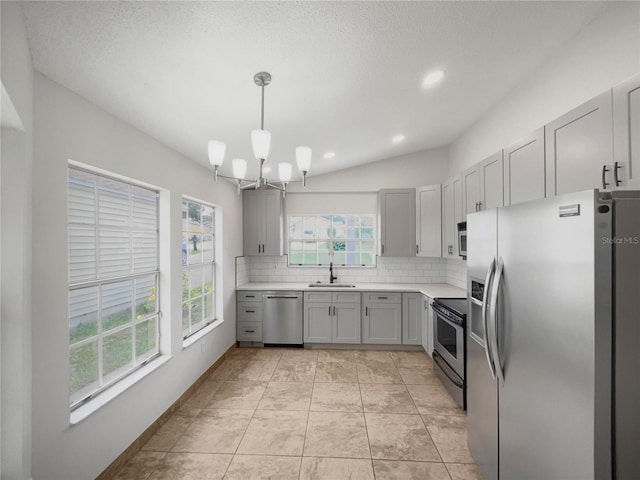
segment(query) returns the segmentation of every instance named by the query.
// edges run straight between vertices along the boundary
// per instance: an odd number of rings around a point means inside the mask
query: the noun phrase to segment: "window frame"
[[[161,316],[160,303],[160,193],[158,189],[134,180],[92,169],[70,162],[67,166],[67,223],[68,313],[67,317],[69,330],[68,342],[69,389],[70,408],[72,412],[160,356]],[[127,228],[118,231],[126,231],[129,235],[129,273],[116,275],[100,275],[100,214],[99,191],[100,178],[126,184],[129,188],[128,196],[129,202],[128,210],[129,224]],[[70,187],[72,170],[94,176],[95,180],[93,200],[94,204],[94,220],[93,224],[95,252],[95,278],[89,280],[71,281],[71,247],[70,234],[74,225],[78,225],[83,229],[88,229],[89,225],[70,222]],[[134,236],[136,231],[133,219],[133,187],[147,190],[153,193],[155,198],[155,270],[134,271]],[[97,290],[95,310],[97,333],[72,343],[71,335],[72,307],[71,302],[72,292],[94,288]],[[87,386],[76,391],[84,393],[74,396],[71,389],[72,377],[71,373],[72,351],[94,342],[97,344],[97,388],[87,389]],[[131,281],[130,300],[131,317],[129,321],[104,330],[103,312],[104,308],[103,295],[104,287]],[[104,339],[131,328],[131,358],[128,368],[120,367],[105,374]],[[138,292],[135,282],[146,277],[153,278],[149,299],[154,295],[155,308],[143,314],[138,314]],[[137,327],[154,319],[155,336],[154,334],[155,348],[146,351],[141,355],[137,355]],[[108,376],[120,370],[116,375]]]
[[[184,212],[184,202],[198,204],[201,208],[206,207],[211,209],[212,223],[212,228],[211,233],[200,232],[200,236],[211,235],[212,239],[212,260],[204,262],[204,249],[202,256],[202,262],[190,264],[188,255],[190,239],[188,233],[184,229],[184,219],[181,214],[181,254],[182,258],[181,273],[182,280],[181,291],[181,333],[183,340],[183,345],[188,343],[188,340],[218,320],[217,311],[217,277],[218,269],[216,257],[217,227],[219,223],[217,216],[219,208],[208,202],[182,194],[181,199],[181,211]],[[189,292],[189,296],[185,298],[185,270],[191,270],[201,269],[202,273],[202,290],[200,294],[194,297],[191,296],[192,289],[191,285],[186,286]],[[184,326],[185,304],[193,299],[197,300],[201,298],[202,302],[203,317],[201,321],[195,324],[198,327],[192,330],[194,325],[191,320],[191,314],[193,309],[193,305],[189,305],[189,331],[187,334]],[[207,265],[211,265],[211,292],[206,292],[206,285],[205,274]],[[203,316],[206,310],[206,296],[211,295],[211,316],[207,317]],[[182,247],[185,237],[185,233],[187,233],[187,244],[186,249],[187,253],[186,262],[185,264]],[[187,204],[187,218],[189,213]],[[189,274],[189,283],[191,279],[191,274]]]
[[[318,267],[323,268],[329,266],[329,262],[333,262],[333,265],[346,268],[376,268],[377,264],[376,241],[377,241],[376,213],[350,214],[303,214],[297,213],[287,215],[287,252],[288,254],[287,263],[289,267],[299,267],[303,268]],[[371,228],[372,234],[372,238],[337,238],[332,236],[307,238],[291,237],[291,221],[292,217],[298,217],[302,219],[303,224],[306,219],[314,218],[317,223],[321,217],[331,217],[331,232],[335,230],[333,222],[334,217],[353,217],[357,219],[358,229],[363,228],[361,222],[364,217],[371,219],[371,225],[364,228]],[[363,241],[370,242],[374,248],[369,252],[361,249],[351,252],[344,250],[345,255],[349,253],[366,254],[370,254],[372,259],[371,264],[357,263],[359,264],[337,263],[334,260],[336,253],[333,249],[334,242],[338,241],[348,241],[350,240],[360,242],[360,246]],[[291,245],[296,242],[303,243],[312,243],[329,242],[329,249],[327,252],[315,250],[317,256],[326,253],[329,259],[328,263],[296,263],[291,261]]]

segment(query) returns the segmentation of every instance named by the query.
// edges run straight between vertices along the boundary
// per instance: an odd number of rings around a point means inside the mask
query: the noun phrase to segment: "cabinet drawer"
[[[332,292],[332,296],[331,300],[335,303],[360,303],[360,292],[344,292],[340,291],[338,292]]]
[[[237,301],[242,302],[262,302],[262,293],[253,291],[241,291],[237,293]]]
[[[262,322],[238,322],[237,333],[237,341],[249,341],[262,342]]]
[[[381,292],[379,293],[367,292],[363,294],[365,304],[366,303],[401,303],[401,293],[389,293]]]
[[[256,303],[242,302],[238,303],[237,318],[238,321],[245,321],[262,322],[262,303]]]
[[[304,292],[304,302],[331,302],[331,296],[332,296],[331,292],[323,292]]]

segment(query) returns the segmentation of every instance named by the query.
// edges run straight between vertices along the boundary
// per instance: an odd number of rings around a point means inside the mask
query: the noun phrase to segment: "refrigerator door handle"
[[[496,373],[500,386],[504,386],[504,372],[498,346],[498,317],[497,313],[498,307],[498,295],[502,280],[503,275],[504,265],[502,258],[500,258],[497,265],[491,290],[490,314],[493,324],[491,329],[491,333],[493,358],[495,359],[495,365]]]
[[[489,333],[487,317],[487,305],[489,298],[489,293],[491,282],[495,273],[496,265],[496,259],[494,257],[487,271],[485,282],[485,286],[483,294],[482,311],[482,317],[484,333],[484,348],[487,361],[492,378],[495,380],[496,376],[494,361],[490,348],[489,339]]]

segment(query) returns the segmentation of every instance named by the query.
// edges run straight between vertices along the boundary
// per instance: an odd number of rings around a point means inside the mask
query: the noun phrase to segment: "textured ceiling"
[[[230,174],[230,158],[243,157],[250,161],[250,174],[256,173],[248,132],[260,126],[260,89],[253,84],[253,74],[266,69],[274,78],[265,91],[265,128],[272,132],[272,149],[268,164],[284,161],[295,163],[294,150],[297,145],[310,145],[314,152],[311,175],[448,144],[602,12],[607,2],[225,2],[23,2],[35,69],[195,161],[208,165],[206,149],[208,138],[227,142],[227,154],[223,172]],[[421,88],[422,77],[437,66],[447,71],[446,81],[432,90]],[[390,139],[401,132],[407,140],[394,146]],[[337,153],[332,160],[322,158],[328,150]]]

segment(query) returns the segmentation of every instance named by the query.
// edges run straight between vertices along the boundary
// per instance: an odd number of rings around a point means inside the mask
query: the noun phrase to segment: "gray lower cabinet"
[[[429,356],[432,356],[433,348],[433,319],[431,305],[431,298],[422,294],[421,315],[422,328],[421,343],[422,346]]]
[[[363,297],[364,310],[362,320],[362,343],[367,344],[402,344],[402,293],[386,293],[364,292]]]
[[[248,291],[244,292],[237,292],[237,341],[242,342],[251,342],[260,343],[263,341],[262,336],[262,296],[261,292]]]
[[[422,295],[418,293],[402,293],[402,343],[406,345],[421,345],[422,341]]]
[[[361,343],[361,328],[360,315],[361,309],[360,294],[355,292],[305,292],[304,297],[303,332],[304,343],[346,343],[357,344]]]

